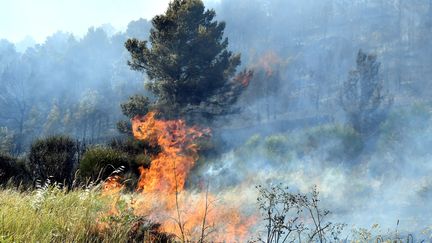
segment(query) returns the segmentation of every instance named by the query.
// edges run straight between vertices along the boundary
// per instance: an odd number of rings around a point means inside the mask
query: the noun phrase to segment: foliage
[[[336,159],[347,160],[352,159],[358,156],[362,151],[364,147],[363,141],[360,135],[352,128],[348,126],[335,125],[335,126],[330,125],[328,126],[322,126],[316,127],[306,131],[306,142],[304,145],[305,152],[312,150],[316,150],[325,149],[329,155],[329,159]]]
[[[130,119],[138,115],[145,115],[149,111],[150,101],[148,97],[145,97],[141,95],[134,95],[130,97],[129,97],[128,101],[125,102],[120,105],[123,115],[124,115]],[[121,133],[132,134],[132,130],[131,125],[129,121],[119,121],[117,124],[117,128]]]
[[[28,170],[25,166],[24,162],[8,155],[0,153],[0,184],[4,185],[5,184],[10,182],[14,184],[15,185],[17,185],[21,183],[26,183],[30,181],[30,176],[28,172]]]
[[[131,155],[135,156],[143,153],[144,152],[148,154],[156,154],[160,152],[160,148],[158,147],[154,147],[147,142],[139,140],[130,137],[126,137],[128,138],[113,139],[109,144],[110,147],[117,150],[122,151],[130,155]]]
[[[44,181],[50,178],[53,181],[61,183],[70,183],[72,174],[76,160],[76,154],[77,146],[75,142],[69,137],[61,135],[52,136],[34,141],[30,148],[29,159],[29,165],[35,178]]]
[[[88,178],[93,181],[98,179],[103,180],[110,176],[113,172],[121,167],[127,170],[130,168],[130,164],[131,162],[127,154],[117,150],[111,148],[105,147],[97,146],[89,149],[84,153],[83,157],[80,162],[79,166],[80,176],[84,178]]]
[[[264,146],[267,154],[272,157],[283,156],[287,154],[287,150],[288,148],[287,143],[287,139],[285,136],[281,135],[273,135],[266,138],[265,137]]]
[[[236,152],[238,157],[242,160],[248,160],[255,159],[264,161],[268,164],[279,165],[286,164],[296,158],[300,159],[305,156],[315,156],[321,160],[340,163],[341,162],[345,163],[357,158],[364,149],[364,143],[362,137],[352,128],[348,126],[338,125],[326,125],[322,126],[318,126],[303,130],[265,136],[256,134],[250,137],[243,146],[239,147]]]
[[[377,56],[370,54],[366,54],[361,49],[358,53],[356,63],[356,70],[354,70],[349,73],[349,77],[344,83],[341,95],[341,103],[343,108],[347,113],[350,124],[359,134],[367,136],[376,133],[381,123],[386,119],[389,108],[392,103],[392,99],[387,96],[383,91],[383,81],[379,75],[380,64],[377,60]]]
[[[240,55],[235,55],[227,50],[228,44],[228,39],[223,37],[225,23],[214,21],[215,11],[211,10],[205,10],[202,0],[175,0],[170,3],[168,8],[164,14],[154,17],[152,21],[153,26],[150,32],[150,47],[147,47],[147,41],[142,41],[135,39],[130,39],[124,44],[131,55],[131,59],[128,63],[133,70],[146,72],[151,81],[147,84],[147,88],[156,96],[157,100],[153,107],[161,111],[163,116],[170,118],[183,117],[187,115],[196,119],[203,118],[207,121],[215,116],[228,113],[230,106],[234,104],[239,95],[247,84],[251,76],[251,72],[245,72],[237,78],[233,78],[237,67],[240,63]]]
[[[138,115],[143,115],[147,114],[149,107],[150,102],[148,97],[145,97],[141,95],[135,95],[130,97],[129,96],[129,100],[121,105],[122,113],[129,118],[132,118]]]

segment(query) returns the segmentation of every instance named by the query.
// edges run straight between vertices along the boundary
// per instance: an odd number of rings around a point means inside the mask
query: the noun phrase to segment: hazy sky
[[[169,0],[0,0],[0,39],[8,39],[9,41],[16,42],[23,39],[27,36],[31,36],[38,42],[43,42],[47,36],[59,30],[70,32],[82,37],[90,26],[99,26],[106,23],[110,23],[116,29],[124,29],[131,20],[135,20],[141,18],[145,18],[149,19],[156,14],[163,13],[168,4]]]

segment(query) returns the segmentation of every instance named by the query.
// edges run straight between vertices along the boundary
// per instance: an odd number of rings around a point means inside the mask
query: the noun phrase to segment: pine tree
[[[352,127],[361,135],[370,135],[376,132],[380,124],[384,121],[387,116],[389,108],[392,103],[392,98],[383,92],[383,81],[380,77],[379,73],[380,65],[375,55],[367,54],[360,50],[358,53],[356,63],[356,69],[350,72],[348,79],[344,82],[341,97],[341,103],[343,108],[348,115],[348,119]]]
[[[240,55],[227,50],[228,44],[228,39],[223,37],[226,23],[213,20],[215,16],[215,10],[206,10],[202,0],[175,0],[170,3],[166,13],[153,18],[149,41],[150,47],[146,41],[134,39],[127,40],[125,46],[131,55],[131,59],[128,63],[132,70],[146,72],[150,80],[146,87],[154,94],[156,102],[151,107],[160,111],[162,116],[169,118],[183,117],[195,121],[209,121],[216,116],[227,114],[235,111],[232,107],[252,76],[251,71],[244,71],[235,77],[236,69],[240,64]]]

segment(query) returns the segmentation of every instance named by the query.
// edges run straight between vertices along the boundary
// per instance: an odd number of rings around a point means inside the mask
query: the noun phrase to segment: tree
[[[44,134],[49,135],[51,135],[57,133],[61,127],[61,123],[60,110],[58,104],[56,100],[54,100],[53,103],[52,107],[46,119],[46,121],[44,125]]]
[[[148,97],[145,97],[141,95],[132,95],[126,102],[121,104],[121,107],[122,113],[130,119],[138,115],[144,115],[149,111],[150,101]],[[132,132],[131,125],[129,121],[119,121],[117,124],[117,129],[122,133],[128,134],[132,134]]]
[[[90,90],[88,92],[84,93],[76,109],[75,118],[77,133],[77,135],[81,136],[82,141],[86,141],[92,143],[103,138],[108,135],[109,114],[106,103],[105,96],[100,95],[98,91]]]
[[[6,127],[0,127],[0,154],[9,154],[13,151],[14,143],[13,145],[14,134]]]
[[[376,132],[380,124],[384,121],[387,116],[389,108],[392,103],[392,98],[383,93],[383,81],[380,77],[379,72],[380,64],[377,60],[377,56],[370,54],[366,54],[361,49],[358,53],[356,62],[357,66],[355,70],[351,71],[348,78],[344,83],[341,95],[341,103],[343,108],[347,113],[350,124],[360,135],[370,135]]]
[[[35,103],[35,96],[37,96],[36,82],[34,80],[34,76],[30,66],[24,62],[16,61],[17,62],[10,63],[0,75],[0,108],[1,112],[0,117],[0,123],[5,125],[13,131],[15,132],[15,149],[14,153],[19,154],[24,150],[26,137],[26,122],[28,121],[32,107]]]
[[[142,41],[135,39],[129,39],[125,44],[126,49],[131,53],[131,59],[127,64],[134,70],[146,72],[150,80],[146,87],[154,94],[156,100],[151,107],[160,111],[162,116],[169,118],[184,117],[195,122],[199,120],[209,121],[216,116],[232,113],[235,109],[231,108],[253,74],[248,70],[235,77],[236,69],[240,64],[240,55],[227,50],[228,44],[228,39],[223,37],[226,23],[214,21],[215,10],[205,10],[202,0],[175,0],[170,3],[166,13],[153,18],[149,39],[151,46],[147,47],[147,41]]]

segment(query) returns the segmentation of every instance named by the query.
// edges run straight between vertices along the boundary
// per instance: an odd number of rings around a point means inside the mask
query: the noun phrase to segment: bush
[[[281,135],[274,135],[267,137],[264,142],[264,145],[266,153],[271,157],[275,157],[282,156],[287,153],[287,140],[285,136]]]
[[[79,165],[80,176],[84,178],[90,178],[91,180],[104,179],[111,175],[113,172],[123,166],[125,170],[129,170],[131,166],[131,161],[126,153],[111,148],[98,146],[89,149],[85,152]]]
[[[159,146],[155,146],[151,145],[147,142],[139,140],[130,137],[125,139],[116,139],[111,141],[110,146],[112,149],[123,152],[129,157],[130,163],[130,168],[131,172],[135,173],[135,175],[139,176],[139,172],[138,168],[142,166],[146,168],[150,167],[151,161],[151,156],[160,153],[161,149]]]
[[[0,184],[5,184],[9,182],[11,182],[15,184],[21,183],[25,183],[29,181],[29,175],[24,163],[11,156],[3,154],[0,154]]]
[[[160,147],[156,146],[153,146],[146,142],[145,141],[137,140],[133,138],[127,138],[125,139],[115,139],[110,142],[110,147],[113,149],[124,152],[130,155],[136,156],[144,153],[149,154],[158,154],[160,151]]]
[[[252,136],[246,141],[245,146],[250,149],[254,150],[259,146],[262,139],[260,135],[258,134],[256,134]]]
[[[361,135],[356,132],[353,128],[347,126],[331,125],[327,125],[325,126],[320,126],[312,129],[306,132],[307,138],[305,146],[305,150],[310,152],[311,150],[322,151],[327,151],[330,160],[337,159],[345,160],[349,160],[355,158],[363,151],[364,145]]]
[[[75,142],[67,136],[58,135],[36,140],[31,146],[29,156],[30,168],[33,172],[34,177],[44,181],[48,179],[53,180],[57,182],[70,184],[71,180],[72,174],[76,160],[76,153],[77,147]]]

